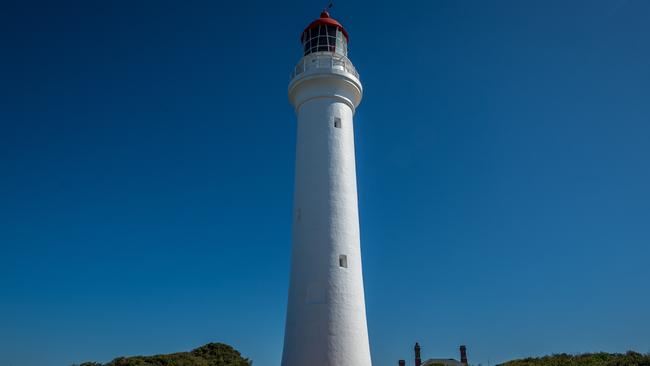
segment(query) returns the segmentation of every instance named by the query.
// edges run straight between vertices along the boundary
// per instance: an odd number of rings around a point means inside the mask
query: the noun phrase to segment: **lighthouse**
[[[357,71],[348,57],[348,34],[341,24],[332,18],[326,10],[320,16],[306,27],[301,36],[303,54],[292,74],[288,89],[289,101],[294,107],[297,118],[297,130],[293,216],[291,270],[282,366],[371,366],[363,284],[356,177],[353,117],[362,97],[362,86]]]

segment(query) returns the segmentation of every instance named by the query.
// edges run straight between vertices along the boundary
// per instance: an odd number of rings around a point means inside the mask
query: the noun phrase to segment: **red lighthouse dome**
[[[331,17],[327,11],[323,11],[318,19],[315,20],[306,27],[301,36],[301,42],[303,45],[304,55],[316,52],[332,52],[347,56],[347,45],[349,41],[348,33],[340,23]]]

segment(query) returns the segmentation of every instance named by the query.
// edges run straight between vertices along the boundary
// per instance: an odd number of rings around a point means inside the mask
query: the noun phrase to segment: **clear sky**
[[[52,366],[92,360],[105,362],[117,356],[185,351],[214,340],[231,344],[260,366],[278,366],[281,358],[289,272],[295,117],[286,95],[289,74],[300,57],[299,34],[327,3],[323,1],[263,2],[168,1],[8,1],[0,11],[0,366]],[[365,95],[355,119],[359,196],[368,321],[374,365],[393,366],[401,357],[411,362],[413,342],[421,342],[424,357],[457,357],[457,345],[467,343],[470,363],[487,365],[517,357],[563,352],[650,350],[650,2],[645,0],[510,0],[415,1],[338,1],[331,13],[350,31],[350,56],[361,74]]]

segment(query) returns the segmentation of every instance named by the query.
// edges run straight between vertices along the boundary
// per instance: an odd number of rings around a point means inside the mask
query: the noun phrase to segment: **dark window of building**
[[[306,30],[302,35],[301,41],[303,45],[304,56],[315,52],[330,52],[345,56],[347,55],[347,41],[339,28],[331,25],[320,25]]]
[[[339,118],[334,118],[334,127],[337,128],[341,128],[341,119]]]
[[[339,258],[339,266],[343,268],[348,268],[347,256],[345,255],[340,255]]]

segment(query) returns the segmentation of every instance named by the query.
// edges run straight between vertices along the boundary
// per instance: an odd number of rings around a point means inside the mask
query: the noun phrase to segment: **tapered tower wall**
[[[361,100],[362,92],[361,84],[351,63],[346,57],[327,52],[308,54],[302,58],[289,86],[289,98],[295,109],[297,117],[297,130],[293,224],[292,263],[282,366],[371,366],[365,307],[360,242],[354,143],[354,112]]]

